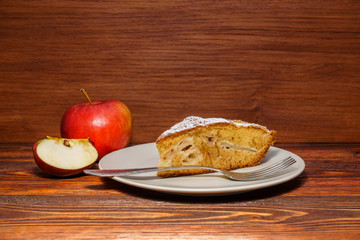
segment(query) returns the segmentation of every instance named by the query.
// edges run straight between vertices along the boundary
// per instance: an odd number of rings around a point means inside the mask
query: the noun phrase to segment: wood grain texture
[[[305,172],[292,181],[276,186],[241,194],[212,197],[191,197],[170,195],[132,187],[111,180],[88,176],[80,176],[62,179],[49,177],[41,172],[36,166],[31,154],[31,145],[0,144],[0,232],[3,239],[184,239],[357,239],[360,235],[360,171],[359,167],[360,145],[356,144],[328,145],[330,144],[316,145],[283,144],[279,146],[303,157],[306,163]]]
[[[48,135],[59,136],[59,125],[62,114],[69,106],[85,100],[78,91],[83,86],[94,99],[119,99],[129,106],[134,116],[133,144],[154,141],[161,132],[188,115],[240,119],[263,124],[279,132],[278,142],[329,142],[360,143],[360,129],[358,125],[360,118],[360,30],[360,5],[358,1],[225,1],[48,1],[11,1],[3,0],[0,4],[0,141],[9,143],[34,142]]]

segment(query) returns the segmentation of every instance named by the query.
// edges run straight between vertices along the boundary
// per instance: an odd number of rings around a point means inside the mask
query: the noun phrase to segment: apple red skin
[[[126,105],[117,100],[110,100],[102,101],[96,100],[91,103],[87,102],[76,104],[66,110],[61,121],[61,137],[73,139],[88,138],[92,141],[99,155],[98,159],[113,151],[126,147],[130,142],[132,134],[132,117],[130,112]]]
[[[42,140],[40,140],[34,144],[32,149],[33,151],[33,153],[34,159],[39,168],[44,172],[51,175],[59,177],[64,177],[73,176],[83,172],[83,170],[90,168],[95,162],[85,167],[78,169],[65,169],[59,168],[52,166],[41,160],[37,153],[36,149],[38,145]]]

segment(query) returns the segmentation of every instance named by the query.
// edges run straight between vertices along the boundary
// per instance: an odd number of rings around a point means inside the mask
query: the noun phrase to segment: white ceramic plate
[[[229,180],[220,173],[213,173],[197,175],[168,178],[160,178],[156,176],[157,172],[144,173],[120,177],[114,177],[113,179],[122,183],[141,188],[181,195],[221,195],[232,194],[254,190],[280,184],[295,178],[305,169],[305,162],[298,156],[288,151],[274,147],[270,147],[269,152],[263,160],[260,165],[252,167],[239,169],[235,171],[241,172],[252,171],[285,158],[291,155],[296,161],[296,163],[275,175],[265,179],[245,182]],[[125,148],[111,153],[105,156],[99,161],[99,169],[122,169],[135,168],[152,167],[158,165],[159,155],[154,142]]]

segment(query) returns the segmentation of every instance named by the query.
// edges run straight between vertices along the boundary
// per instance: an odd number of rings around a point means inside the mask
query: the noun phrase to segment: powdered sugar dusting
[[[189,116],[182,121],[174,125],[168,130],[164,132],[159,136],[158,140],[165,137],[166,136],[186,130],[192,129],[199,126],[206,126],[219,123],[224,123],[233,124],[237,126],[247,127],[251,126],[255,126],[260,127],[268,131],[265,127],[257,124],[244,122],[240,122],[229,120],[222,118],[203,118],[195,116]]]

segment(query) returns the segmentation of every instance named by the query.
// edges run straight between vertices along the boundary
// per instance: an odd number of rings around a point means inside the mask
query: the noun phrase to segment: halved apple
[[[89,139],[74,139],[58,138],[48,137],[45,139],[43,139],[35,143],[33,147],[33,152],[35,161],[39,168],[45,172],[51,175],[62,177],[70,176],[75,175],[81,173],[85,169],[89,168],[96,162],[98,155],[97,151]]]

